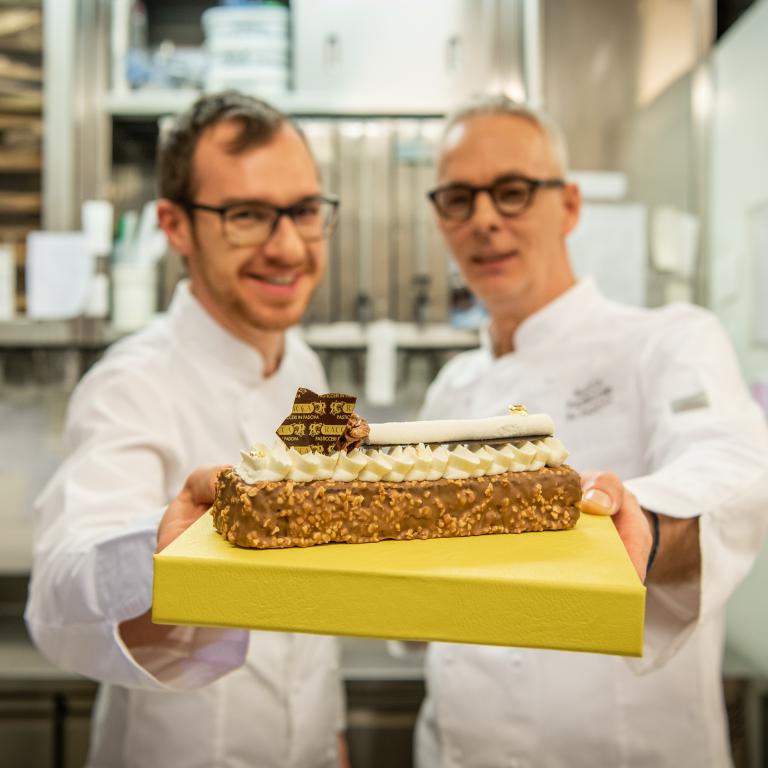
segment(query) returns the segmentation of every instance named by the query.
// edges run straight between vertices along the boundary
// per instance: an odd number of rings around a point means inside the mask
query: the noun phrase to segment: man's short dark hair
[[[240,124],[240,130],[230,144],[229,151],[233,154],[237,154],[249,148],[267,144],[284,125],[291,125],[303,137],[302,132],[289,117],[262,100],[233,91],[201,96],[187,111],[176,118],[173,124],[161,131],[159,145],[157,169],[160,196],[178,203],[190,202],[194,199],[196,183],[193,172],[193,162],[196,146],[202,134],[208,129],[221,122],[232,121]]]

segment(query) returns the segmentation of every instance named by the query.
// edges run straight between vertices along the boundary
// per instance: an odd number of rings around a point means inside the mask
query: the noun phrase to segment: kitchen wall
[[[760,0],[723,37],[713,55],[716,90],[712,107],[711,182],[709,190],[711,211],[709,226],[711,244],[710,265],[711,279],[709,303],[726,326],[735,342],[746,373],[752,381],[768,380],[768,342],[763,331],[756,333],[755,323],[760,321],[768,292],[768,283],[761,268],[768,260],[765,240],[756,241],[759,234],[755,229],[768,215],[768,162],[768,45],[768,1]]]
[[[710,282],[709,304],[723,322],[736,346],[745,374],[765,407],[764,385],[768,380],[768,341],[765,334],[765,311],[768,301],[768,111],[768,0],[760,0],[723,37],[713,55],[716,89],[712,112],[712,126],[709,236],[711,245],[709,262]],[[731,600],[728,607],[728,635],[730,649],[736,660],[753,674],[768,675],[768,601],[765,586],[768,582],[768,550],[764,550],[750,575]]]

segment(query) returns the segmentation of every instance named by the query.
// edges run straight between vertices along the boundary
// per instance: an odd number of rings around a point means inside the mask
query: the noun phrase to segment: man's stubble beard
[[[271,319],[269,312],[263,313],[254,312],[252,307],[246,303],[236,298],[233,305],[242,321],[254,330],[266,332],[280,332],[285,331],[291,327],[300,323],[307,307],[302,307],[300,311],[291,310],[285,312],[283,317]]]
[[[196,248],[195,254],[189,259],[185,259],[187,272],[191,273],[190,262],[194,260],[200,280],[204,285],[208,294],[226,316],[233,317],[253,330],[264,332],[283,332],[301,322],[308,308],[322,278],[322,273],[299,309],[291,309],[284,319],[270,319],[270,312],[262,313],[254,312],[252,305],[239,296],[234,286],[231,290],[219,290],[210,275],[207,266],[210,261],[203,250],[196,233],[193,231],[193,238]],[[314,263],[313,269],[319,269],[318,264]]]

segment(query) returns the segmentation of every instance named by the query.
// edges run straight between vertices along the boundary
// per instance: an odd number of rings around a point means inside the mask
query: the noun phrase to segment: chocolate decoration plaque
[[[339,442],[345,432],[349,420],[354,410],[357,397],[339,393],[329,393],[320,395],[306,388],[299,388],[296,393],[291,413],[278,428],[276,434],[288,448],[293,448],[300,453],[321,453],[329,455],[339,450]]]

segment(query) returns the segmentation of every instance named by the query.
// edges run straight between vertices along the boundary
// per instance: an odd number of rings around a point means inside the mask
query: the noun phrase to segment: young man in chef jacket
[[[720,672],[725,601],[748,570],[763,541],[768,505],[768,437],[761,413],[748,395],[728,339],[714,316],[701,308],[679,304],[652,310],[622,306],[603,295],[591,278],[576,280],[568,256],[566,237],[578,225],[581,202],[578,186],[568,181],[565,144],[551,121],[500,96],[471,104],[448,123],[439,158],[437,188],[430,193],[439,228],[466,281],[488,310],[491,319],[480,348],[453,358],[432,384],[424,404],[423,418],[482,417],[504,414],[512,402],[552,415],[575,468],[584,474],[585,510],[612,516],[638,574],[648,588],[643,659],[591,654],[436,643],[429,646],[426,666],[428,695],[420,716],[416,748],[418,768],[593,768],[597,766],[694,768],[731,765]],[[622,251],[616,250],[615,269],[622,270]]]
[[[171,245],[185,258],[190,278],[179,285],[167,313],[143,331],[112,347],[77,387],[70,404],[65,433],[66,459],[38,500],[35,556],[26,621],[36,643],[55,664],[101,681],[88,766],[208,768],[214,767],[311,768],[347,765],[341,733],[344,707],[335,641],[331,638],[208,628],[154,626],[150,620],[153,557],[208,508],[214,472],[189,473],[193,468],[235,460],[240,449],[257,441],[271,442],[300,385],[325,392],[326,380],[317,357],[289,329],[299,322],[326,267],[326,242],[333,226],[336,202],[322,193],[315,162],[302,134],[290,120],[263,102],[233,93],[203,97],[181,117],[163,141],[159,157],[159,222]]]

